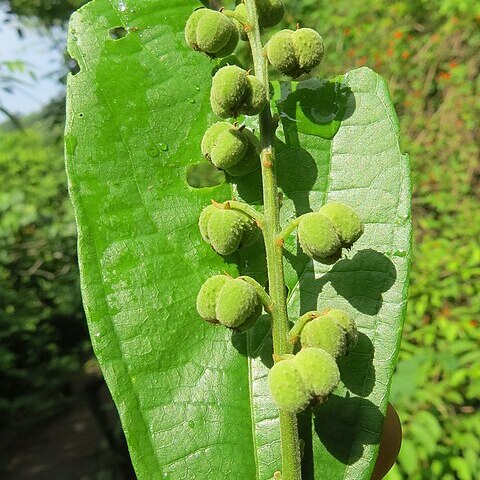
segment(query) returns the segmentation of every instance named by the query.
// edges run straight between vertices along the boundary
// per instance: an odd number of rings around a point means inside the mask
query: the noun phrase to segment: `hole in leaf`
[[[206,162],[202,162],[189,167],[187,173],[187,182],[191,187],[196,188],[202,188],[213,187],[222,184],[225,180],[225,176],[223,172],[218,170],[211,164]]]
[[[69,57],[67,63],[69,71],[74,77],[76,75],[81,72],[79,71],[81,70],[78,62],[76,59]]]
[[[128,33],[128,32],[124,27],[120,26],[113,28],[109,30],[109,34],[112,39],[117,40],[124,38]]]

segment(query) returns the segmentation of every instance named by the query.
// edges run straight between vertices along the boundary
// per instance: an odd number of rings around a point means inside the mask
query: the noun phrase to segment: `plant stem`
[[[274,355],[281,355],[293,352],[292,346],[288,341],[289,327],[286,303],[286,296],[282,246],[278,241],[278,236],[280,232],[280,208],[279,195],[275,171],[275,160],[273,142],[276,133],[269,104],[259,115],[262,178],[264,202],[264,226],[263,231],[266,250],[269,285],[269,292],[273,305],[271,314]],[[301,462],[296,415],[280,410],[279,414],[280,420],[281,449],[282,463],[282,476],[284,480],[301,480]],[[247,32],[251,48],[256,77],[264,84],[269,100],[269,79],[267,63],[263,51],[259,25],[257,8],[254,0],[245,0],[250,24]]]

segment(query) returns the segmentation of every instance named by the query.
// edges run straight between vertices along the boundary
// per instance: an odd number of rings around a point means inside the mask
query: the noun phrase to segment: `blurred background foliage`
[[[404,428],[404,441],[398,462],[388,480],[475,480],[480,470],[480,168],[480,55],[480,3],[476,0],[376,0],[323,2],[307,0],[289,2],[285,26],[294,27],[298,21],[323,33],[327,53],[319,75],[332,76],[366,64],[386,77],[401,121],[403,150],[410,153],[413,171],[415,236],[411,286],[405,333],[390,399],[400,413]],[[62,102],[54,102],[41,113],[22,119],[22,130],[10,121],[0,130],[0,293],[0,422],[18,424],[54,414],[70,403],[76,390],[71,386],[92,369],[91,357],[79,295],[75,247],[75,229],[67,195],[60,138],[62,125],[53,126]],[[81,0],[2,0],[13,13],[34,18],[42,25],[62,24]]]

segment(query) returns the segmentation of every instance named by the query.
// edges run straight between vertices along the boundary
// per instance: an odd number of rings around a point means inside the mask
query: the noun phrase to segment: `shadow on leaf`
[[[378,444],[384,421],[384,416],[378,408],[370,401],[360,397],[342,397],[333,394],[327,402],[299,415],[299,429],[301,437],[304,441],[304,452],[302,464],[302,479],[311,480],[315,479],[314,470],[314,456],[320,458],[318,448],[324,448],[332,456],[345,465],[353,464],[362,457],[365,445]],[[362,408],[363,414],[359,415]]]
[[[315,279],[313,269],[308,271],[301,279],[300,286],[302,291],[302,284],[310,294],[308,304],[304,305],[305,311],[312,310],[317,308],[316,298],[326,284],[330,283],[339,295],[346,299],[354,308],[367,315],[374,315],[378,313],[382,305],[383,299],[382,294],[386,292],[394,285],[397,275],[395,267],[391,260],[383,254],[372,249],[366,249],[358,252],[350,259],[344,259],[337,262],[330,271],[319,279]]]

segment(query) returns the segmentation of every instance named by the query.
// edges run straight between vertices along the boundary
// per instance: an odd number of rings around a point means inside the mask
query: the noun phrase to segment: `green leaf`
[[[201,162],[199,143],[206,128],[215,121],[209,105],[209,90],[215,63],[185,47],[183,35],[184,22],[199,2],[180,0],[147,0],[130,7],[123,1],[93,0],[71,18],[68,51],[79,62],[80,72],[68,80],[66,159],[70,190],[78,225],[82,291],[93,346],[121,417],[138,479],[185,478],[267,480],[280,468],[278,415],[268,395],[265,379],[272,362],[269,321],[264,317],[250,334],[232,334],[201,322],[195,311],[195,298],[202,283],[214,273],[250,274],[262,283],[266,280],[263,253],[259,243],[237,255],[221,259],[202,241],[197,225],[200,210],[213,198],[219,202],[231,198],[232,187],[218,178],[207,188],[192,188],[187,181],[192,166]],[[301,416],[305,448],[305,478],[369,479],[377,448],[403,321],[410,245],[409,166],[398,147],[398,125],[383,80],[367,68],[347,73],[344,82],[306,83],[312,95],[288,94],[288,85],[283,85],[278,107],[284,129],[279,132],[279,182],[285,196],[282,217],[284,221],[294,214],[318,208],[327,198],[343,200],[357,207],[366,223],[366,233],[357,246],[331,267],[314,264],[298,253],[293,236],[287,247],[289,306],[292,318],[316,305],[316,296],[320,293],[320,306],[341,306],[354,313],[362,333],[358,347],[341,365],[345,388],[311,416]],[[238,196],[260,205],[258,171],[233,186]],[[304,126],[295,127],[297,114]]]

